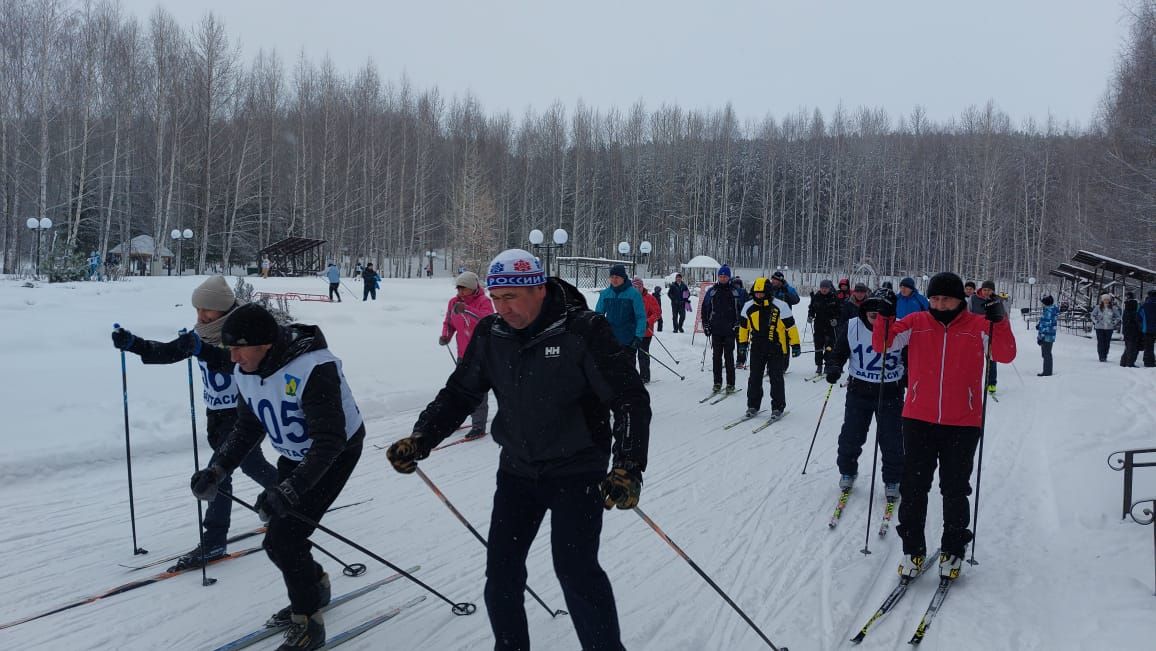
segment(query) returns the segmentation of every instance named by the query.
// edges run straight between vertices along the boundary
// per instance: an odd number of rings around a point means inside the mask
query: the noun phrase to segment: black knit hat
[[[996,287],[995,282],[991,280],[986,280],[982,282],[981,289],[989,289],[995,291]]]
[[[1046,294],[1040,298],[1041,303],[1046,306],[1052,305],[1054,301],[1053,297],[1049,294]]]
[[[254,346],[275,343],[278,337],[280,327],[271,313],[260,305],[254,303],[250,303],[234,309],[226,319],[221,332],[221,343],[226,346]]]
[[[950,272],[941,272],[932,277],[929,282],[926,289],[926,295],[929,297],[940,296],[956,298],[962,300],[966,299],[963,281],[958,275]]]
[[[965,288],[968,287],[972,288],[973,290],[977,287],[976,286],[975,282],[970,280],[965,283]]]

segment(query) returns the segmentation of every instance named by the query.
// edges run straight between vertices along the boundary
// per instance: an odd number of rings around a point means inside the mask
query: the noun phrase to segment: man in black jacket
[[[397,472],[411,473],[439,442],[451,434],[492,388],[498,400],[498,412],[491,426],[494,439],[502,446],[488,540],[485,598],[497,651],[531,648],[524,606],[527,555],[546,512],[550,510],[554,567],[583,649],[623,650],[612,588],[597,559],[604,508],[630,509],[637,505],[646,464],[651,413],[648,393],[631,363],[634,351],[619,345],[605,317],[589,310],[579,290],[557,278],[548,279],[530,253],[514,248],[502,253],[491,264],[486,282],[497,313],[481,320],[463,359],[440,392],[420,415],[411,435],[394,443],[386,454]]]
[[[690,296],[689,288],[683,280],[682,273],[675,274],[675,280],[670,286],[667,293],[672,307],[672,316],[673,332],[678,333],[684,332],[683,326],[686,316],[686,306]]]
[[[814,355],[816,366],[816,376],[824,374],[824,358],[825,352],[831,349],[835,342],[835,331],[838,324],[841,310],[839,300],[836,296],[832,280],[821,280],[818,292],[812,293],[808,311],[808,321],[812,322],[813,330]]]
[[[702,303],[701,321],[704,332],[709,339],[712,347],[712,365],[713,381],[712,394],[722,391],[723,372],[725,360],[726,382],[726,392],[730,394],[735,393],[735,364],[734,353],[742,306],[739,289],[732,285],[730,267],[725,264],[720,267],[716,284],[708,289]]]
[[[218,450],[236,423],[237,388],[233,380],[234,365],[227,350],[220,345],[220,332],[227,315],[237,307],[235,296],[223,276],[211,276],[194,290],[191,301],[197,313],[197,323],[192,331],[168,342],[145,340],[120,327],[112,333],[113,346],[139,356],[144,364],[171,364],[196,356],[201,373],[206,414],[206,427],[209,446],[213,451]],[[232,502],[221,493],[208,504],[203,521],[203,543],[179,558],[171,570],[193,569],[224,556],[228,550],[226,541],[231,521]],[[240,463],[238,468],[261,486],[268,487],[276,485],[277,473],[257,446]],[[226,493],[232,491],[231,476],[225,476],[220,485]]]
[[[319,609],[330,601],[329,578],[310,553],[313,527],[292,516],[298,513],[315,522],[320,520],[343,488],[361,456],[365,432],[362,418],[341,370],[341,361],[330,351],[319,327],[306,325],[279,326],[269,312],[256,303],[236,308],[225,322],[221,336],[237,366],[234,376],[239,392],[237,424],[206,469],[194,473],[190,485],[195,496],[205,501],[215,498],[221,482],[266,435],[280,455],[277,466],[279,483],[260,493],[254,508],[269,526],[262,546],[282,574],[291,604],[274,615],[267,626],[287,626],[280,651],[316,649],[325,644],[325,628]]]

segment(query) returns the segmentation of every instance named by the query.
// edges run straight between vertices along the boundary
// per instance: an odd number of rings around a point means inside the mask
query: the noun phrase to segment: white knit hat
[[[191,298],[192,305],[196,308],[224,312],[228,312],[236,302],[236,298],[223,275],[216,275],[209,278],[195,289]]]
[[[546,283],[546,277],[539,261],[530,253],[521,249],[507,249],[494,258],[490,265],[486,280],[487,288],[504,287],[518,287],[542,285]]]

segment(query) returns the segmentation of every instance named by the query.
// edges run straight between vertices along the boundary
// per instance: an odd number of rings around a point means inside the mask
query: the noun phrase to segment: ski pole
[[[710,347],[710,341],[708,337],[707,344],[704,348],[703,354],[702,361],[700,365],[700,371],[705,373],[705,362],[708,351]]]
[[[662,347],[675,363],[676,365],[681,362],[677,359],[676,359],[666,346],[661,342],[661,340],[654,336],[654,340],[658,342],[661,347]]]
[[[124,423],[126,448],[126,459],[130,513],[130,517],[133,541],[134,555],[147,555],[148,551],[138,546],[135,522],[135,514],[131,460],[130,431],[128,409],[126,360],[125,351],[121,349],[120,354],[122,383]],[[113,323],[114,330],[120,328],[119,323]]]
[[[190,415],[194,457],[194,472],[200,471],[199,454],[199,446],[197,435],[192,358],[190,355],[187,359]],[[214,578],[207,578],[207,565],[205,561],[205,549],[203,519],[203,508],[200,500],[195,498],[197,509],[197,523],[201,556],[202,582],[203,587],[211,586],[218,581]],[[187,333],[187,329],[180,329],[179,334],[183,336]]]
[[[488,549],[488,543],[480,534],[456,508],[452,504],[448,499],[419,467],[415,472],[461,523],[472,533],[474,537]],[[527,584],[526,591],[553,617],[569,614],[564,610],[555,610],[549,607]]]
[[[364,547],[294,510],[287,510],[288,514],[305,524],[321,531],[358,550],[390,568],[452,606],[451,612],[456,615],[470,615],[476,612],[476,605],[469,602],[456,603],[415,577],[410,573]],[[225,491],[219,489],[219,492],[238,504],[257,514],[255,507]]]
[[[886,357],[890,342],[888,342],[890,321],[884,320],[884,345],[882,366],[875,413],[876,430],[873,448],[873,456],[865,539],[865,545],[861,552],[867,556],[871,553],[869,548],[870,534],[873,511],[873,499],[875,487],[880,443],[880,416],[882,408],[886,375]]]
[[[665,368],[680,378],[680,380],[685,380],[686,376],[680,374],[672,368],[656,358],[647,351],[640,348],[637,349],[637,351],[643,353],[653,361],[657,363]]]
[[[339,558],[316,543],[312,541],[309,542],[314,548],[343,566],[343,575],[350,577],[356,577],[364,574],[367,570],[366,566],[361,563],[347,564]]]
[[[989,334],[984,357],[987,362],[985,366],[985,389],[983,394],[979,443],[979,455],[976,473],[975,508],[972,525],[972,534],[971,557],[967,560],[970,565],[977,565],[974,552],[975,548],[976,533],[978,528],[979,499],[982,473],[983,446],[985,435],[986,417],[989,393],[986,389],[987,384],[990,380],[991,343],[994,331],[994,322],[989,322]]]
[[[453,355],[453,353],[449,348],[447,344],[446,346],[442,346],[447,350],[447,354],[449,354],[455,366],[457,366],[459,362],[457,358]]]
[[[787,647],[777,647],[731,598],[675,543],[671,539],[661,528],[637,506],[631,509],[664,540],[680,557],[724,599],[727,604],[739,614],[742,618],[770,648],[776,651],[788,651]]]
[[[829,384],[819,417],[807,455],[802,473],[805,475],[807,466],[808,465],[822,420],[825,413],[825,409],[831,396],[832,391],[835,385],[833,384]]]

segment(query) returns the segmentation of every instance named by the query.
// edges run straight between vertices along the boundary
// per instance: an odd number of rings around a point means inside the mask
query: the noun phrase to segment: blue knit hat
[[[900,282],[900,287],[907,287],[913,290],[917,289],[916,288],[915,280],[911,277],[904,277]]]
[[[521,287],[542,285],[546,283],[546,277],[539,261],[530,253],[521,249],[507,249],[494,258],[490,265],[486,279],[487,288],[491,289],[499,287]]]
[[[731,270],[729,266],[724,263],[719,269],[717,275],[720,276],[724,276],[731,277]]]

